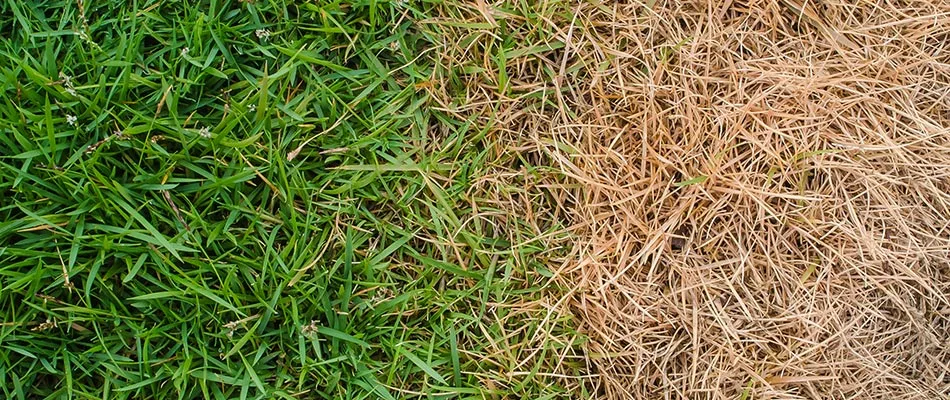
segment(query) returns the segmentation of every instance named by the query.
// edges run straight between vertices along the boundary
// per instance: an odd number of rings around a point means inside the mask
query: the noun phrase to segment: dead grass
[[[872,0],[837,2],[824,0],[626,1],[601,2],[466,3],[445,8],[443,19],[428,22],[450,32],[442,53],[445,67],[433,92],[445,109],[491,130],[499,145],[495,155],[514,158],[483,184],[520,184],[524,191],[496,195],[499,207],[526,218],[545,245],[563,251],[563,264],[553,266],[555,284],[568,294],[548,303],[573,314],[589,339],[583,350],[589,377],[575,380],[574,387],[607,398],[931,398],[950,395],[950,48],[950,2]],[[450,99],[444,94],[460,90],[468,97]],[[569,230],[574,241],[549,233]]]

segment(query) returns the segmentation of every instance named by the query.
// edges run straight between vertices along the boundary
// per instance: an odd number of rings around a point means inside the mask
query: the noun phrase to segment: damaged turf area
[[[937,398],[950,392],[950,352],[948,348],[950,273],[950,114],[947,39],[950,28],[950,2],[883,2],[855,4],[785,1],[523,3],[509,2],[455,9],[455,40],[441,63],[466,70],[464,114],[496,127],[493,134],[531,168],[497,173],[499,181],[518,182],[526,189],[508,202],[512,212],[531,216],[538,226],[560,225],[571,234],[568,242],[551,241],[537,228],[538,239],[570,251],[549,266],[566,294],[551,301],[572,312],[588,340],[583,348],[588,367],[580,376],[583,390],[608,398]]]

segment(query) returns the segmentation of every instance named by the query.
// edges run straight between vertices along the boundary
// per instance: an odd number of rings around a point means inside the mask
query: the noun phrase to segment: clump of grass
[[[517,223],[506,224],[477,187],[495,145],[470,123],[431,107],[433,66],[426,51],[440,44],[424,24],[431,6],[421,2],[365,1],[214,1],[197,8],[176,1],[7,2],[0,6],[0,282],[0,390],[5,398],[254,398],[555,397],[568,393],[536,363],[524,363],[521,354],[543,360],[574,346],[571,341],[546,340],[554,325],[569,332],[563,314],[545,312],[539,270],[549,256],[545,248],[532,243]]]
[[[572,289],[568,298],[552,298],[577,317],[586,336],[586,376],[576,390],[609,398],[837,398],[936,398],[950,393],[950,352],[947,347],[950,240],[946,216],[950,214],[950,132],[948,54],[946,50],[947,4],[921,1],[848,4],[783,1],[756,2],[541,2],[548,8],[511,1],[472,4],[443,11],[454,36],[441,59],[461,72],[445,79],[468,92],[461,102],[445,95],[441,103],[490,129],[506,153],[530,166],[498,171],[495,181],[531,182],[498,208],[521,211],[530,226],[567,228],[576,239],[556,242],[571,252],[550,266],[557,285]]]

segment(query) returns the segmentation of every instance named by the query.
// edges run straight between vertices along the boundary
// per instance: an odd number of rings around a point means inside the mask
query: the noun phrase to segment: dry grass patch
[[[572,387],[608,398],[933,398],[950,394],[950,51],[950,1],[863,1],[848,3],[789,0],[737,1],[636,1],[561,3],[474,2],[448,7],[439,23],[449,31],[442,53],[447,73],[434,77],[445,92],[464,91],[466,98],[441,97],[445,109],[492,129],[498,156],[517,161],[498,166],[496,182],[519,183],[524,191],[499,197],[500,206],[533,222],[539,241],[563,251],[563,264],[550,266],[567,297],[550,301],[575,314],[590,341],[584,346],[589,379],[575,380]],[[567,243],[548,232],[568,229],[576,240]]]

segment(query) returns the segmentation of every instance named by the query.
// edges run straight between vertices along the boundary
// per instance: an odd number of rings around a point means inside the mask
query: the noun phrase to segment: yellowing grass
[[[537,241],[562,252],[561,262],[549,266],[563,294],[546,305],[575,315],[588,339],[581,354],[564,354],[546,364],[579,391],[606,398],[935,398],[950,392],[950,53],[950,1],[662,1],[560,2],[476,2],[446,8],[443,18],[429,22],[448,31],[441,55],[443,65],[468,73],[437,75],[445,108],[491,129],[499,156],[518,157],[529,167],[503,167],[482,185],[518,182],[524,191],[494,194],[500,207],[532,221]],[[585,368],[581,374],[561,371],[559,361],[582,357]],[[451,99],[446,94],[461,88],[468,97]],[[572,240],[547,233],[568,232]]]

